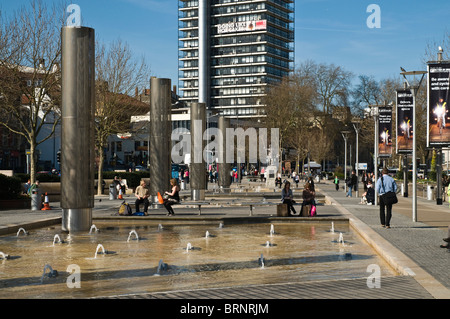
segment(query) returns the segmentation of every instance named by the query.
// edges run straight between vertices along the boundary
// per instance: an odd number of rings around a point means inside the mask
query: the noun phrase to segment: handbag
[[[398,200],[395,192],[384,192],[386,193],[382,195],[384,200],[385,204],[390,205],[392,205],[398,203]],[[383,178],[384,177],[381,177],[382,187],[383,185],[383,190],[385,191],[384,183]]]
[[[310,217],[314,217],[316,214],[316,206],[314,205],[312,205],[311,210]]]

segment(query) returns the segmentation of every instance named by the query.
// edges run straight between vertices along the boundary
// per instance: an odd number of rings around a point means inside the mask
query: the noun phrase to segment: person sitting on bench
[[[302,213],[305,206],[310,205],[310,206],[315,205],[315,191],[313,190],[312,189],[313,186],[308,182],[305,183],[304,188],[302,196],[303,200],[302,207]],[[308,214],[309,216],[309,211]]]
[[[279,188],[281,188],[282,182],[281,178],[279,175],[275,180],[275,188],[278,184],[279,186]]]
[[[293,205],[295,202],[293,199],[293,193],[291,189],[290,188],[290,182],[288,181],[286,182],[281,194],[282,198],[282,203],[288,205],[288,214],[289,216],[293,216],[296,215],[296,212],[293,206]],[[293,214],[290,214],[291,210]]]
[[[141,180],[140,184],[141,185],[136,188],[135,195],[137,198],[135,202],[135,205],[136,213],[139,212],[139,207],[141,203],[144,203],[144,214],[147,215],[148,208],[149,204],[149,202],[148,198],[150,195],[149,191],[144,180]]]
[[[167,216],[171,216],[175,215],[173,210],[172,205],[177,204],[181,201],[180,200],[179,193],[180,189],[177,183],[177,180],[173,178],[170,181],[172,188],[171,192],[166,191],[165,194],[169,196],[168,197],[164,202],[164,206],[168,212]]]

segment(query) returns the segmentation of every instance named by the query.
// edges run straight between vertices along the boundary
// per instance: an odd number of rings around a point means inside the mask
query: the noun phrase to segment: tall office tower
[[[179,85],[181,100],[188,104],[195,102],[206,104],[208,109],[218,114],[233,118],[245,118],[260,117],[264,114],[263,97],[268,84],[277,82],[294,70],[294,0],[179,0]]]

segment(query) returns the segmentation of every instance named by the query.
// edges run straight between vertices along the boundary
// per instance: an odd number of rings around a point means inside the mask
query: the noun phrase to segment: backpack
[[[132,210],[128,203],[126,203],[125,201],[120,205],[118,213],[120,215],[132,215]]]

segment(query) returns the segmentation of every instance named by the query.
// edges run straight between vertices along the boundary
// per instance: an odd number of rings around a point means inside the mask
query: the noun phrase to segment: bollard
[[[32,189],[31,200],[31,208],[33,211],[36,210],[41,210],[42,203],[41,200],[41,194],[38,188],[33,190]]]
[[[116,188],[114,184],[110,184],[109,189],[109,200],[115,200],[117,197],[117,192]]]

